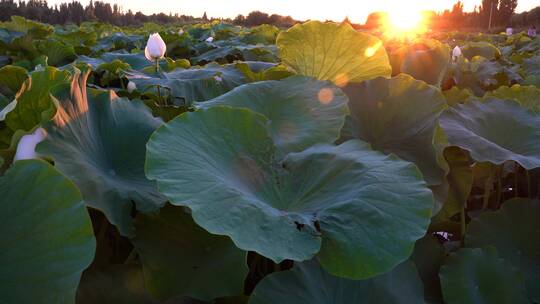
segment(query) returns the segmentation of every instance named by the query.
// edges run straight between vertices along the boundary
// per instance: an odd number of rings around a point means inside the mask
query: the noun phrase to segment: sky
[[[341,21],[347,16],[354,22],[364,23],[368,14],[374,11],[405,10],[430,10],[441,11],[445,9],[450,9],[457,0],[101,0],[106,2],[119,4],[124,10],[141,11],[146,14],[158,13],[163,12],[168,14],[169,12],[196,16],[201,16],[206,10],[208,17],[228,17],[233,18],[239,14],[247,15],[250,11],[259,10],[271,14],[290,15],[294,18],[300,20],[314,19],[323,20],[327,19]],[[540,5],[540,0],[519,0],[517,12],[525,11]],[[463,0],[466,11],[472,11],[475,5],[479,5],[482,0]],[[71,1],[69,0],[49,0],[48,4],[53,4]],[[89,0],[79,0],[83,4],[87,4]]]

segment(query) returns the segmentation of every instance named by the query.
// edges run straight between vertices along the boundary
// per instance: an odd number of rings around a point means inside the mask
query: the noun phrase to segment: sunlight
[[[385,31],[388,36],[409,38],[426,31],[426,25],[425,19],[421,11],[414,7],[409,7],[399,6],[394,9],[388,11],[388,18],[386,22],[386,29]]]

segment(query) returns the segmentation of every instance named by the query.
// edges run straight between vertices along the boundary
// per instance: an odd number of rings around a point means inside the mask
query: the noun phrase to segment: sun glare
[[[388,11],[388,18],[386,22],[386,34],[393,36],[410,37],[425,31],[425,19],[423,14],[421,11],[414,8],[408,8],[400,6],[395,9]]]

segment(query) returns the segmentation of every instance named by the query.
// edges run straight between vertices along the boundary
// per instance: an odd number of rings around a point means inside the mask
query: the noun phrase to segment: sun
[[[386,28],[385,31],[387,35],[392,36],[409,37],[424,32],[426,29],[425,23],[425,19],[422,11],[418,10],[413,7],[406,8],[408,7],[399,6],[394,9],[387,12]]]

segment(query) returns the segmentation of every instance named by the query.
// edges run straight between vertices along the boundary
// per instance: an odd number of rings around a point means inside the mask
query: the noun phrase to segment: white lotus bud
[[[24,135],[20,140],[17,147],[16,153],[14,157],[14,161],[32,159],[36,159],[38,157],[35,151],[36,146],[45,139],[47,135],[46,131],[42,128],[38,128],[32,134]]]
[[[215,37],[211,37],[211,36],[207,38],[206,41],[206,42],[210,43],[213,42],[214,38]]]
[[[222,77],[221,77],[217,75],[216,75],[212,78],[214,78],[214,80],[220,83],[223,81]]]
[[[145,57],[150,61],[155,61],[164,57],[166,50],[166,44],[158,33],[153,33],[155,34],[150,35],[145,50]]]
[[[180,36],[184,34],[184,30],[181,28],[180,30],[179,28],[178,35],[180,35]]]
[[[509,27],[507,28],[506,29],[506,35],[510,36],[513,35],[513,28]]]
[[[128,93],[131,93],[137,89],[137,87],[135,83],[131,81],[129,81],[127,85],[127,89]]]
[[[458,60],[456,59],[462,56],[462,51],[460,47],[458,46],[457,46],[453,49],[452,54],[452,59],[454,60]]]

